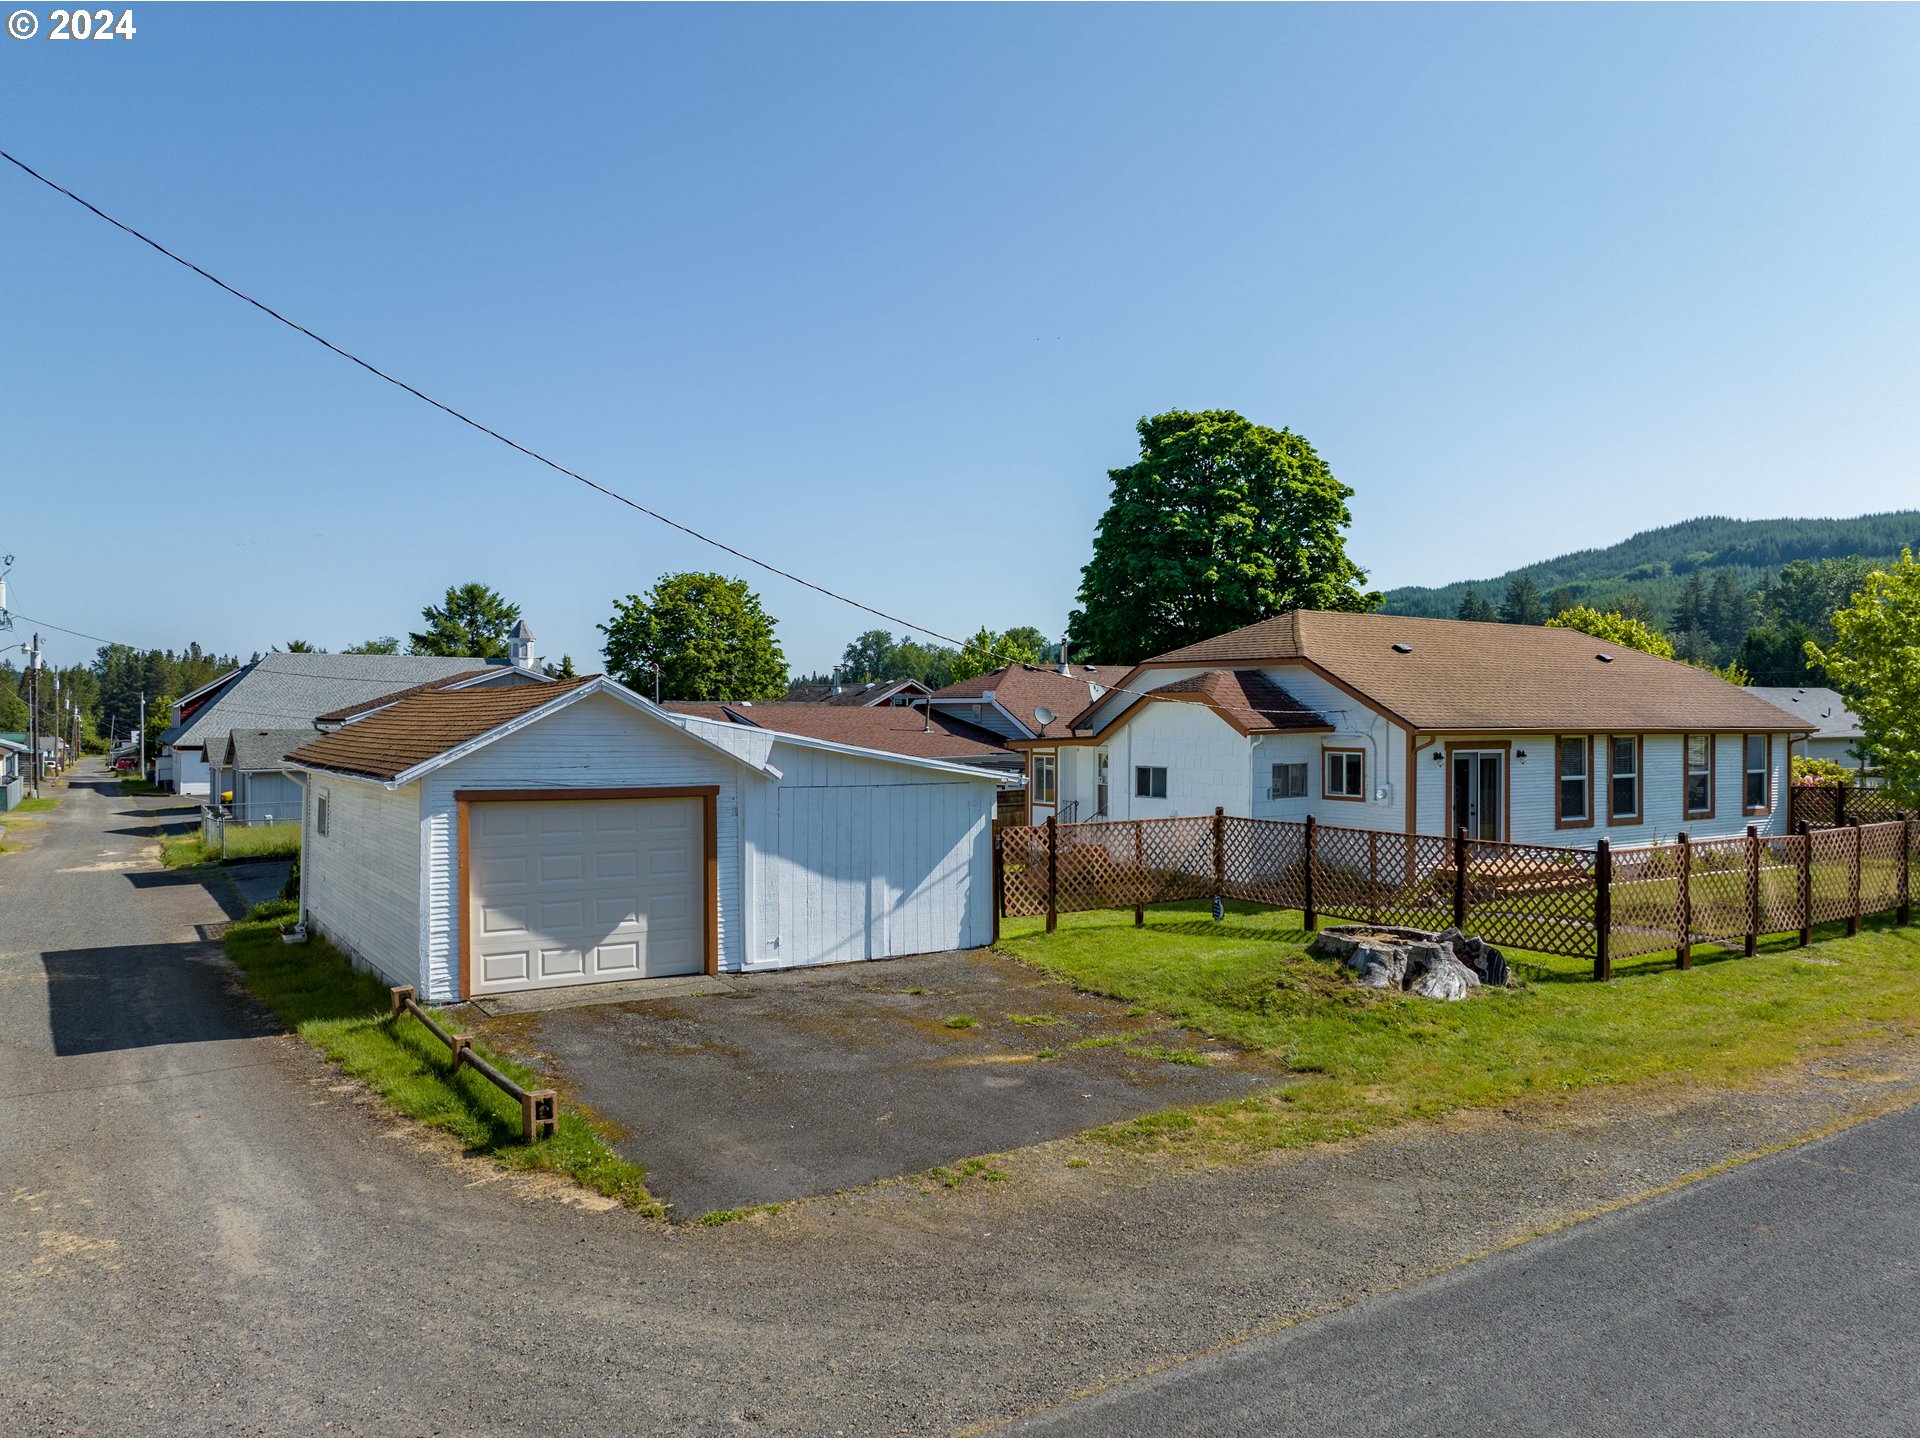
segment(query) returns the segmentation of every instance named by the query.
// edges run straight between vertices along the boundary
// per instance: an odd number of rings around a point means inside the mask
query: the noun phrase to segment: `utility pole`
[[[32,787],[34,796],[38,798],[42,775],[42,762],[40,748],[39,674],[40,660],[40,636],[36,633],[32,637],[29,655],[30,691],[30,734]]]
[[[146,702],[143,690],[139,700],[138,760],[139,774],[144,780],[146,772],[145,759],[147,737],[146,732]]]

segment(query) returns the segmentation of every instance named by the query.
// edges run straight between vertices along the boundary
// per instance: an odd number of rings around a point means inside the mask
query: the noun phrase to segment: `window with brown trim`
[[[1556,740],[1556,824],[1562,827],[1591,825],[1593,821],[1592,796],[1592,742],[1590,736],[1562,736]]]
[[[1771,736],[1766,734],[1751,734],[1743,737],[1743,811],[1747,815],[1765,814],[1771,811]]]
[[[1609,817],[1612,821],[1640,819],[1642,814],[1641,797],[1641,744],[1639,736],[1611,736],[1608,741]]]
[[[1715,745],[1713,735],[1683,735],[1684,813],[1690,819],[1711,818],[1715,812],[1714,793],[1714,765]]]
[[[1363,801],[1365,797],[1365,752],[1358,749],[1325,749],[1323,753],[1323,798]]]
[[[1035,752],[1032,757],[1031,774],[1031,803],[1043,805],[1056,804],[1057,792],[1057,756],[1051,752]]]

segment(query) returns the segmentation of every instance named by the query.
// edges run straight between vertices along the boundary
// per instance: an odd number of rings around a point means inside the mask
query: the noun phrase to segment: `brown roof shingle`
[[[1153,688],[1148,697],[1185,699],[1207,704],[1243,732],[1330,730],[1330,723],[1258,670],[1210,670]]]
[[[960,681],[934,692],[934,699],[970,700],[983,698],[987,691],[1033,733],[1046,737],[1062,737],[1070,734],[1070,720],[1095,701],[1093,687],[1109,688],[1128,674],[1126,666],[1074,665],[1065,677],[1054,667],[1015,665]],[[1055,719],[1043,727],[1034,713],[1042,705],[1053,712]]]
[[[1702,669],[1627,649],[1572,630],[1389,615],[1295,611],[1148,659],[1126,683],[1143,689],[1154,668],[1199,665],[1249,666],[1284,660],[1305,661],[1422,731],[1786,731],[1807,729],[1806,722]]]
[[[289,754],[288,762],[390,781],[415,766],[483,735],[600,677],[588,676],[565,681],[453,691],[427,689],[346,725]]]
[[[314,724],[319,725],[341,723],[367,711],[391,704],[398,700],[424,691],[442,689],[460,681],[464,681],[487,673],[487,667],[482,666],[473,670],[434,679],[316,716]]]
[[[725,720],[775,732],[887,752],[916,758],[981,761],[1005,758],[1010,764],[1018,759],[996,735],[965,722],[933,713],[930,725],[925,711],[917,708],[887,706],[863,707],[787,702],[746,706],[703,702],[669,702],[664,708],[680,713]]]

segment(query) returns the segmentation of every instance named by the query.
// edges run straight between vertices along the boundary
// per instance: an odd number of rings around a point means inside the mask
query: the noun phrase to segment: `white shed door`
[[[704,969],[702,806],[698,799],[474,802],[469,817],[469,904],[475,994],[655,976],[698,974]]]

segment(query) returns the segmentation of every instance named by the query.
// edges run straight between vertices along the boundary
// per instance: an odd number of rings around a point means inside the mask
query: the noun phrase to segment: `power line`
[[[807,579],[676,520],[591,479],[484,424],[331,341],[216,276],[46,176],[2,148],[0,157],[42,184],[207,281],[337,355],[485,435],[607,497],[751,565],[881,619],[963,648],[966,642],[882,610]]]

